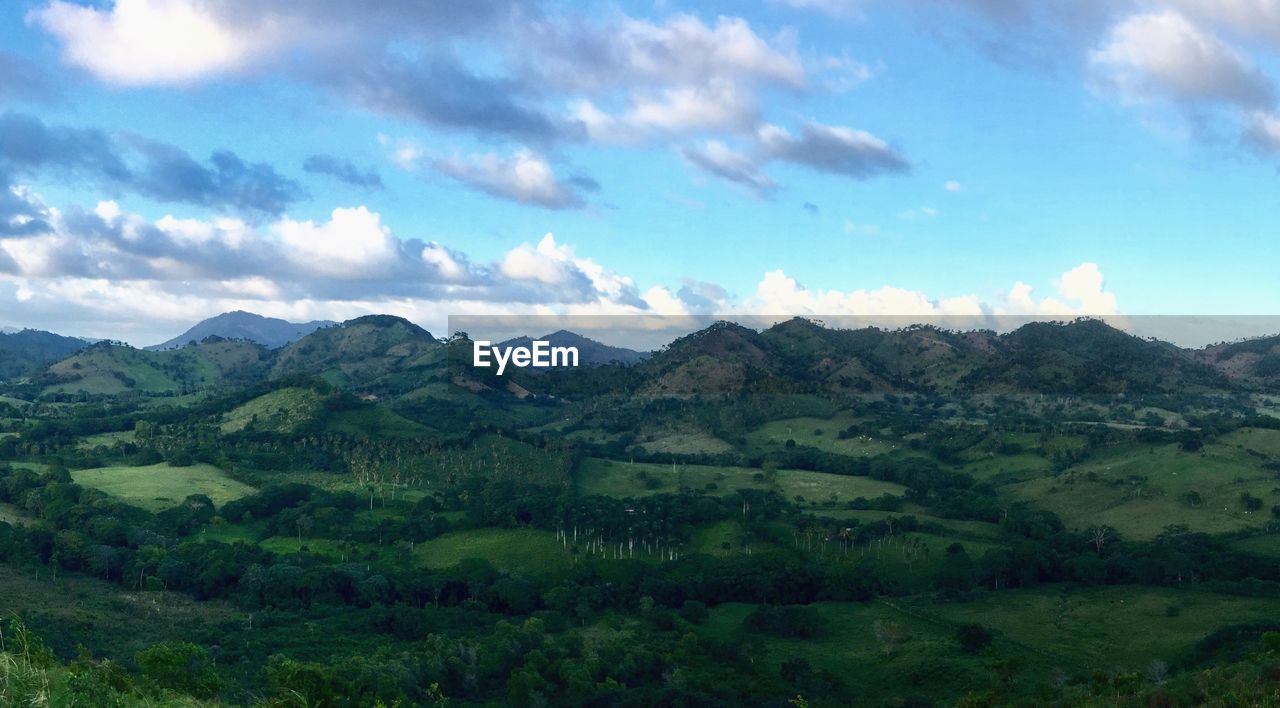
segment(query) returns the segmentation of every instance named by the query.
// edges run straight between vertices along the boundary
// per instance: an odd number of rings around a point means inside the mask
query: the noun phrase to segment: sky
[[[222,311],[243,310],[300,321],[389,312],[443,334],[449,316],[509,314],[672,315],[696,314],[962,316],[1039,315],[1269,315],[1280,312],[1280,190],[1280,0],[797,0],[583,3],[524,0],[381,0],[7,0],[0,4],[0,324],[152,344]]]

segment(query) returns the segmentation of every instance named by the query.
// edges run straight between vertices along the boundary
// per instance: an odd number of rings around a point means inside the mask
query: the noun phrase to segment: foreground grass
[[[153,512],[174,506],[191,494],[205,494],[218,506],[252,493],[254,489],[229,477],[213,465],[199,464],[183,467],[174,467],[166,463],[137,467],[122,466],[73,471],[72,476],[76,483],[95,488]]]

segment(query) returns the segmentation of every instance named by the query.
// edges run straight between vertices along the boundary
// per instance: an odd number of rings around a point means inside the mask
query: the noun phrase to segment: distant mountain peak
[[[320,328],[336,324],[330,321],[315,321],[303,323],[294,323],[282,319],[263,316],[241,310],[237,310],[218,315],[200,322],[179,336],[160,344],[146,348],[150,350],[163,350],[179,348],[193,342],[200,342],[212,336],[230,340],[244,340],[251,341],[272,349],[281,347],[293,342]]]
[[[579,349],[580,365],[602,365],[616,363],[631,365],[649,358],[647,353],[626,348],[609,345],[568,330],[561,329],[537,339],[548,342],[553,346],[572,346]],[[504,346],[527,346],[535,339],[526,335],[500,343]]]

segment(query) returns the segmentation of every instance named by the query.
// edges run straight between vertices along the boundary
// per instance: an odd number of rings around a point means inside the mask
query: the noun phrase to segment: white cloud
[[[1013,286],[1005,297],[1004,305],[999,309],[999,314],[1012,315],[1077,316],[1093,316],[1116,315],[1119,311],[1116,296],[1106,291],[1104,278],[1098,265],[1087,261],[1064,273],[1053,283],[1059,297],[1049,297],[1039,300],[1034,299],[1032,287],[1020,281]]]
[[[1199,27],[1177,12],[1167,10],[1130,16],[1112,28],[1103,45],[1090,53],[1089,62],[1101,84],[1112,88],[1128,101],[1146,101],[1165,98],[1183,102],[1211,101],[1246,107],[1258,107],[1270,105],[1274,98],[1274,89],[1269,79],[1246,57],[1211,33]]]
[[[760,197],[768,196],[777,186],[770,177],[762,172],[754,160],[716,140],[709,140],[702,145],[686,148],[681,151],[682,156],[691,164],[699,169],[718,177],[738,184],[754,195]]]
[[[958,193],[964,190],[961,183],[951,179],[944,184],[944,190],[951,193]]]
[[[523,244],[509,251],[500,263],[499,268],[503,275],[516,280],[533,280],[548,284],[564,284],[580,274],[571,247],[557,244],[553,234],[547,232],[537,245]]]
[[[1264,152],[1275,153],[1280,153],[1280,114],[1269,111],[1254,111],[1246,122],[1245,135],[1247,142]]]
[[[465,158],[456,157],[435,161],[435,167],[439,172],[473,188],[506,199],[552,209],[582,207],[585,203],[580,193],[581,186],[557,177],[551,165],[541,156],[529,150],[519,150],[508,159],[494,154],[472,155]]]
[[[30,12],[27,19],[56,37],[63,44],[62,57],[67,63],[87,70],[105,82],[121,85],[145,85],[184,84],[213,75],[242,70],[255,60],[275,50],[287,36],[283,28],[266,23],[249,26],[231,26],[209,10],[207,4],[191,0],[116,0],[110,8],[99,8],[54,0],[45,6]]]
[[[772,159],[786,161],[820,171],[843,175],[857,179],[866,179],[879,174],[901,172],[909,170],[909,162],[884,141],[865,131],[845,127],[806,122],[797,137],[778,125],[767,124],[758,129],[757,138],[764,153]]]
[[[288,249],[287,253],[296,263],[317,273],[336,278],[359,277],[380,271],[393,261],[396,255],[396,240],[391,236],[390,229],[381,224],[380,216],[362,206],[355,208],[338,208],[333,211],[330,221],[320,224],[310,221],[294,221],[286,217],[273,226],[273,230]]]
[[[396,165],[405,171],[412,171],[416,169],[421,161],[426,155],[425,147],[419,142],[411,138],[394,138],[380,132],[377,136],[378,143],[387,151],[387,157]]]

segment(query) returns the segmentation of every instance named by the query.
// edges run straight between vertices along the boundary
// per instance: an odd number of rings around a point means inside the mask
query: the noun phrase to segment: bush
[[[197,697],[209,697],[218,691],[219,679],[211,658],[203,648],[189,642],[167,642],[158,644],[138,652],[136,659],[144,678],[157,688],[171,690]]]
[[[679,615],[686,621],[696,624],[700,624],[707,621],[709,614],[706,605],[702,602],[694,600],[689,600],[684,602],[679,611]]]
[[[956,633],[956,638],[964,652],[972,654],[979,653],[991,645],[994,637],[991,632],[981,625],[973,622],[959,627]]]

